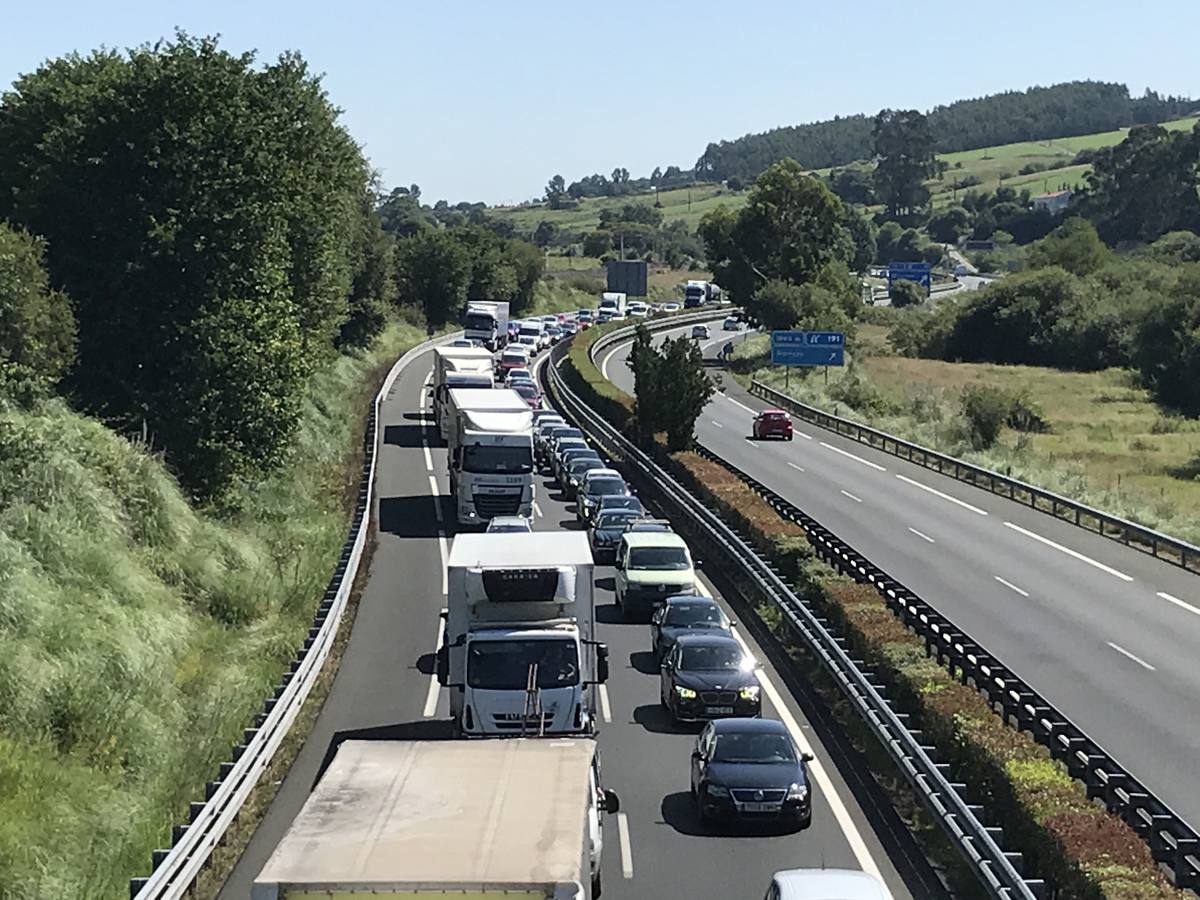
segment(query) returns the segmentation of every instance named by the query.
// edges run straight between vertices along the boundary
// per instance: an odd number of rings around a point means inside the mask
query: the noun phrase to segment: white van
[[[892,900],[890,893],[875,877],[862,871],[838,869],[795,869],[776,872],[763,900],[866,900]]]

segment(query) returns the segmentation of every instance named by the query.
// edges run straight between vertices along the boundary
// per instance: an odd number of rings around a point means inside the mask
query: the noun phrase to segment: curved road
[[[621,795],[622,814],[606,819],[603,877],[606,898],[693,897],[719,899],[761,896],[773,870],[805,866],[841,866],[878,871],[896,899],[941,896],[940,888],[860,758],[800,693],[794,700],[788,685],[748,633],[741,636],[764,664],[764,692],[772,708],[816,754],[813,826],[797,835],[709,836],[698,830],[688,794],[689,756],[695,733],[669,726],[659,711],[656,669],[649,653],[647,626],[619,624],[612,601],[612,569],[596,568],[600,638],[609,644],[613,666],[600,738],[606,783]],[[378,466],[378,543],[347,649],[331,691],[312,732],[220,896],[246,900],[252,882],[309,793],[332,743],[341,737],[428,738],[449,736],[448,703],[432,676],[439,610],[444,606],[444,564],[453,527],[451,512],[440,504],[447,491],[445,454],[423,410],[432,355],[424,354],[404,369],[382,409],[383,437]],[[538,487],[534,526],[540,530],[575,527],[573,512],[543,477]]]
[[[697,420],[696,439],[813,516],[931,604],[1029,683],[1195,827],[1200,825],[1200,792],[1196,780],[1200,755],[1200,719],[1195,714],[1200,680],[1200,579],[1174,566],[1005,499],[800,421],[793,442],[754,442],[748,437],[754,413],[768,406],[721,373],[723,388]],[[606,376],[630,394],[634,391],[627,363],[628,343],[605,350],[598,361]],[[709,360],[733,334],[715,330],[703,346]],[[690,327],[665,332],[658,339],[690,333]]]

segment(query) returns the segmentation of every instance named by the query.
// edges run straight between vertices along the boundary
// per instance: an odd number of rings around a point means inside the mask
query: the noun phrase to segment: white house
[[[1065,211],[1073,194],[1072,190],[1061,190],[1055,192],[1043,193],[1032,197],[1032,205],[1034,209],[1044,209],[1054,215],[1058,215]]]

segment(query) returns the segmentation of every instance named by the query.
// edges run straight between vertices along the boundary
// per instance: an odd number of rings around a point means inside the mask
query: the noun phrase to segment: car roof
[[[666,598],[666,606],[685,606],[692,605],[719,606],[714,598],[697,595],[678,595]]]
[[[686,542],[679,535],[672,532],[627,532],[623,539],[630,548],[650,547],[675,547],[687,549]]]
[[[621,478],[621,473],[614,469],[605,467],[606,468],[596,469],[589,473],[589,478],[597,478],[608,477]]]
[[[752,733],[787,734],[787,729],[781,721],[775,719],[761,718],[737,717],[715,720],[711,723],[714,731],[718,734],[725,733]],[[688,635],[680,638],[681,643],[695,636]],[[724,638],[729,640],[737,641],[732,638]]]
[[[787,411],[781,409],[775,408],[770,408],[762,410],[761,415],[782,415],[784,416],[788,415]]]
[[[840,869],[796,869],[776,872],[773,880],[782,889],[781,900],[827,900],[833,896],[842,900],[881,900],[886,896],[878,880],[865,872]]]
[[[731,646],[741,650],[741,646],[737,639],[722,632],[713,631],[709,632],[681,635],[676,641],[682,646]]]

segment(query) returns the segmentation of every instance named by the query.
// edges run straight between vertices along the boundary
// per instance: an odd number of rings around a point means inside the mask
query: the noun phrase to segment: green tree
[[[1200,235],[1190,231],[1174,231],[1163,235],[1141,253],[1145,255],[1165,263],[1176,264],[1200,262]]]
[[[962,410],[969,427],[971,443],[975,449],[987,449],[994,446],[1009,415],[1012,407],[1012,399],[1003,389],[990,385],[970,385],[964,389],[962,396]]]
[[[843,331],[852,336],[855,330],[854,317],[845,300],[844,290],[828,283],[815,282],[797,285],[779,280],[770,280],[756,294],[752,308],[753,313],[767,330],[826,330]]]
[[[383,231],[378,213],[373,207],[370,194],[364,193],[361,203],[354,250],[353,267],[354,274],[348,304],[348,316],[342,324],[338,338],[338,346],[367,346],[385,327],[389,312],[395,305],[398,294],[395,279],[395,241]]]
[[[877,231],[871,219],[851,208],[847,208],[844,221],[851,245],[846,260],[851,271],[859,273],[866,272],[871,263],[875,260],[877,249]]]
[[[582,242],[584,256],[601,257],[613,249],[613,233],[606,229],[597,229],[585,235]]]
[[[875,202],[874,189],[874,166],[867,162],[856,162],[842,168],[833,169],[829,176],[829,184],[834,193],[846,203],[864,205],[870,205]]]
[[[401,302],[420,307],[431,326],[440,326],[457,318],[467,298],[472,276],[472,266],[467,250],[450,231],[429,229],[421,231],[398,242],[396,251],[397,273]]]
[[[896,308],[902,308],[921,305],[926,299],[926,289],[915,281],[905,280],[898,280],[892,283],[889,293],[891,305]]]
[[[1027,261],[1030,269],[1040,269],[1056,266],[1078,275],[1087,275],[1102,268],[1111,258],[1112,254],[1101,240],[1094,226],[1082,217],[1071,217],[1044,238],[1030,246]]]
[[[1191,416],[1200,416],[1200,272],[1191,267],[1181,278],[1167,296],[1151,306],[1137,329],[1134,345],[1134,361],[1143,382],[1158,402]]]
[[[663,393],[669,387],[660,375],[661,358],[654,345],[651,333],[643,323],[639,323],[626,363],[633,375],[635,388],[634,421],[643,442],[650,440],[656,432],[661,430],[659,419],[664,403]]]
[[[383,230],[396,237],[407,237],[424,228],[436,226],[437,221],[432,214],[422,207],[407,188],[397,187],[385,198],[380,203],[378,209]]]
[[[697,342],[684,337],[665,340],[660,351],[661,361],[659,372],[663,376],[661,390],[668,395],[668,401],[663,405],[661,421],[667,437],[667,449],[672,452],[688,449],[693,439],[695,422],[715,393],[716,385],[705,371],[702,353]]]
[[[886,206],[890,216],[925,208],[929,199],[929,193],[923,182],[935,175],[934,141],[927,117],[918,111],[884,109],[875,117],[872,135],[877,163],[874,175],[876,195]]]
[[[20,230],[15,230],[0,221],[0,367],[9,370],[9,374],[32,378],[41,383],[55,383],[67,373],[75,358],[76,324],[67,296],[50,288],[48,273],[43,266],[44,242]]]
[[[533,306],[536,284],[543,278],[545,267],[545,255],[534,246],[524,241],[511,239],[505,249],[506,257],[515,277],[515,289],[512,299],[512,311],[514,315],[521,315]]]
[[[533,241],[537,246],[545,248],[554,245],[559,238],[560,230],[557,224],[548,220],[541,220],[533,234]]]
[[[972,219],[970,213],[961,206],[951,206],[935,213],[930,219],[926,227],[931,238],[936,241],[951,244],[955,244],[972,230]]]

